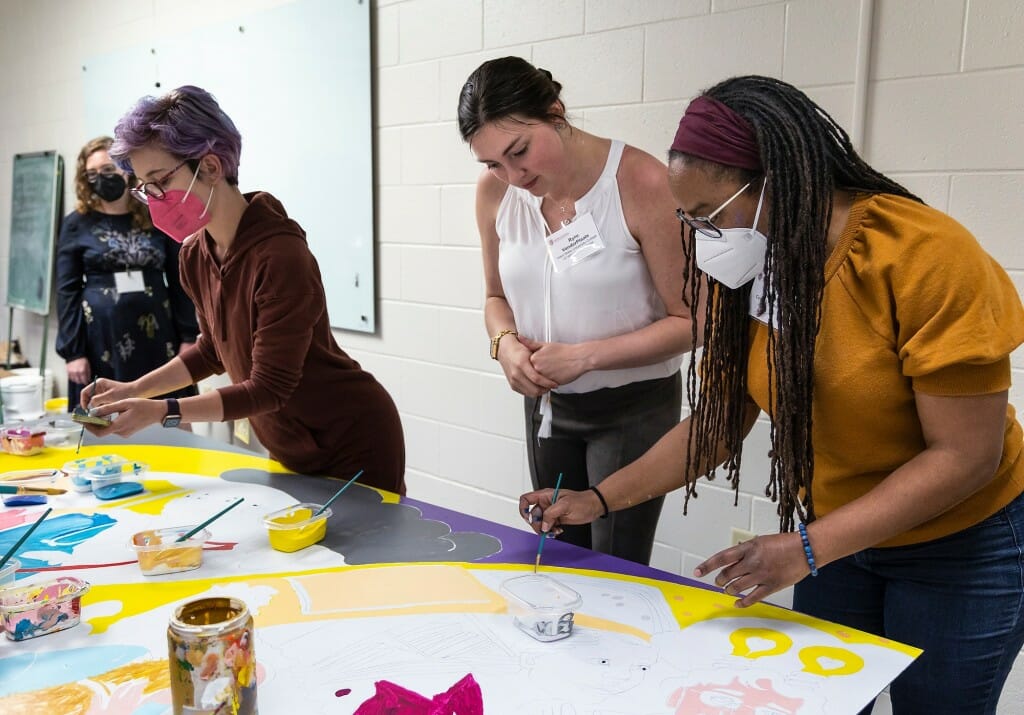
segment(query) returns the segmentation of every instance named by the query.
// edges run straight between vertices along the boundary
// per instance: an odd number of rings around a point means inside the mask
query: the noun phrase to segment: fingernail
[[[704,575],[702,570],[699,568],[695,568],[694,573],[695,577],[701,577]]]
[[[544,532],[548,532],[550,529],[550,525],[546,522],[542,522],[541,527],[541,531]]]

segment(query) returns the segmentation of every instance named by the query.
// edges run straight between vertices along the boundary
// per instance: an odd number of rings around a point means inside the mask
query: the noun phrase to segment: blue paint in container
[[[138,482],[128,481],[126,482],[118,482],[101,486],[94,486],[94,496],[101,500],[113,500],[123,498],[144,492],[143,486]]]

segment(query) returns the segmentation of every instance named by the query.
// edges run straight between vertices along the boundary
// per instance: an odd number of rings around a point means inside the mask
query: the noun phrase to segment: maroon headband
[[[749,122],[720,101],[707,96],[699,96],[690,103],[680,121],[671,149],[724,165],[757,171],[762,169],[760,155],[754,131]]]

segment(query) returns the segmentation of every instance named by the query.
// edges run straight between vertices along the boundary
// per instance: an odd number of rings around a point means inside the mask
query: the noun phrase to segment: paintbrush
[[[36,494],[57,495],[64,494],[68,491],[60,488],[44,487],[38,487],[26,485],[0,485],[0,494],[16,494],[20,495],[29,494]]]
[[[221,511],[195,527],[185,534],[175,539],[174,543],[178,543],[186,540],[200,531],[213,522],[244,501],[244,497],[239,499]]]
[[[0,475],[0,482],[19,481],[27,481],[48,478],[53,478],[58,474],[58,470],[54,469],[37,469],[33,470],[18,470],[6,472]]]
[[[14,545],[0,560],[0,567],[4,566],[33,532],[51,512],[53,508],[48,508],[39,518],[21,537]]]
[[[85,423],[83,423],[81,429],[79,438],[76,449],[76,455],[78,455],[81,447],[84,436],[85,428]],[[95,391],[97,386],[98,380],[98,375],[95,375],[93,383],[93,396],[95,396]],[[89,405],[91,405],[92,397],[90,397]]]
[[[361,469],[352,477],[322,506],[311,516],[316,517],[331,505],[358,477],[362,475],[364,470]]]
[[[547,539],[549,531],[542,531],[540,537],[540,541],[535,561],[535,574],[538,570],[544,545]],[[564,474],[560,472],[558,476],[552,498],[551,504],[553,505],[557,499],[563,475]]]

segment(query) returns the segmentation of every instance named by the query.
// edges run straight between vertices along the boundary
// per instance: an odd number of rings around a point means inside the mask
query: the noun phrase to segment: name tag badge
[[[766,290],[765,279],[763,273],[759,273],[753,282],[750,294],[749,315],[767,326],[768,324],[768,307],[766,302],[764,311],[760,311],[761,302]]]
[[[144,292],[146,288],[143,272],[140,270],[120,272],[114,274],[116,290],[119,293]]]
[[[546,246],[555,272],[566,270],[575,266],[587,258],[603,250],[605,246],[594,221],[589,212],[578,216],[571,223],[546,237]]]

